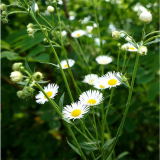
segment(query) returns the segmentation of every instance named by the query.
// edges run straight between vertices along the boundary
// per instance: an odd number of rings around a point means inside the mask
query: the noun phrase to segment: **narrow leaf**
[[[66,93],[63,93],[59,101],[59,105],[61,112],[63,108],[64,95]]]
[[[41,81],[36,81],[36,83],[45,84],[43,83],[48,83],[50,81],[46,81],[40,80]]]
[[[104,145],[103,145],[102,149],[105,150],[114,142],[115,138],[109,140],[108,139]]]
[[[93,151],[98,149],[92,145],[94,144],[85,144],[85,142],[83,143],[79,143],[80,147],[86,150]]]
[[[156,38],[156,39],[152,41],[145,44],[146,45],[147,45],[160,42],[160,38]]]
[[[75,152],[81,156],[81,155],[78,149],[73,145],[66,139],[68,144],[69,144],[69,145]]]
[[[66,118],[61,118],[68,123],[70,123],[70,120]]]
[[[122,153],[118,155],[117,160],[118,160],[129,154],[129,152],[127,151],[123,152]]]
[[[25,61],[25,67],[27,71],[31,74],[32,74],[32,72],[26,59]]]

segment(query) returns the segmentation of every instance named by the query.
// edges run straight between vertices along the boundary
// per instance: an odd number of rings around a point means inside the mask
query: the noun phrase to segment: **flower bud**
[[[47,11],[51,13],[54,12],[55,9],[53,8],[55,7],[49,6],[47,7]]]
[[[2,18],[2,23],[6,24],[7,22],[8,24],[8,21],[5,17],[3,20]]]
[[[7,14],[6,10],[5,12],[4,10],[2,13],[2,16],[6,16]]]
[[[145,23],[148,23],[152,21],[152,14],[150,12],[146,11],[145,11],[141,13],[139,17],[140,20]]]
[[[22,80],[22,76],[21,72],[17,71],[14,71],[13,73],[12,71],[10,77],[13,82],[18,82]]]
[[[55,35],[54,30],[51,31],[51,32],[52,37],[53,36]]]
[[[121,43],[118,43],[117,46],[120,47],[121,45]]]
[[[38,12],[39,10],[37,3],[35,3],[35,12]]]
[[[126,46],[127,45],[122,45],[121,48],[124,52],[127,48],[126,47]]]
[[[31,96],[34,90],[32,87],[25,86],[27,87],[24,88],[24,92],[23,90],[25,96]]]
[[[13,70],[15,71],[19,71],[19,70],[22,65],[21,61],[20,63],[14,63],[12,67]]]
[[[124,75],[120,78],[122,78],[122,82],[127,83],[128,82],[128,78]]]
[[[138,48],[138,53],[141,55],[147,55],[147,47],[146,46],[142,46]]]
[[[25,67],[23,66],[21,66],[19,70],[21,71],[25,71]]]
[[[35,72],[33,76],[33,79],[36,81],[40,81],[43,77],[42,73],[40,72]]]
[[[26,96],[23,91],[18,91],[17,94],[18,97],[23,99],[27,97]]]
[[[118,40],[120,37],[120,32],[118,31],[113,31],[112,33],[112,37],[116,40]]]
[[[127,41],[132,41],[132,39],[131,38],[127,36],[125,39]]]
[[[93,25],[94,28],[97,28],[97,24],[95,22]]]
[[[27,28],[33,28],[33,24],[31,23],[30,22],[27,26]]]
[[[7,6],[5,4],[1,4],[0,7],[1,10],[3,11],[7,9]]]
[[[32,28],[28,28],[27,31],[30,35],[31,34],[34,32]]]
[[[42,40],[46,43],[48,43],[48,42],[47,38],[45,38]]]
[[[34,35],[32,34],[27,35],[31,38],[34,38]]]
[[[67,33],[64,29],[61,33],[62,37],[66,36],[67,34]]]

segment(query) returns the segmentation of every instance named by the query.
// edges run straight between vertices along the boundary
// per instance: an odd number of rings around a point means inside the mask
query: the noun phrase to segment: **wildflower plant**
[[[54,100],[58,97],[55,96],[59,94],[58,90],[60,86],[58,82],[52,83],[43,80],[44,76],[41,72],[31,70],[27,61],[18,63],[14,63],[12,67],[13,71],[10,76],[11,80],[19,85],[23,86],[23,90],[17,91],[17,96],[24,99],[34,95],[35,90],[39,90],[39,93],[35,96],[37,104],[42,105],[49,102],[53,108],[57,113],[64,123],[73,140],[73,144],[67,141],[71,148],[84,160],[88,159],[85,150],[88,150],[93,159],[101,159],[103,160],[116,159],[116,155],[115,148],[119,138],[121,136],[123,128],[130,105],[134,86],[139,59],[142,56],[149,54],[149,49],[146,49],[148,45],[158,42],[160,37],[158,30],[150,33],[146,33],[146,27],[152,20],[152,15],[148,11],[147,14],[141,12],[139,19],[143,22],[142,37],[138,42],[130,35],[124,31],[113,31],[111,35],[116,42],[121,38],[121,34],[125,34],[125,39],[128,43],[121,45],[119,43],[119,53],[117,57],[117,70],[113,70],[106,72],[104,66],[107,67],[112,64],[113,59],[103,51],[103,41],[101,37],[99,24],[97,16],[97,0],[89,0],[90,3],[94,9],[95,22],[93,22],[93,26],[87,24],[86,30],[80,29],[71,29],[65,25],[61,19],[60,9],[58,6],[58,1],[56,1],[47,7],[47,11],[49,12],[51,17],[57,16],[56,23],[54,25],[44,18],[40,11],[40,9],[35,1],[17,0],[13,6],[19,7],[20,11],[14,11],[10,12],[7,4],[1,4],[2,15],[1,19],[3,23],[8,23],[8,15],[15,13],[21,13],[26,14],[33,19],[33,23],[26,24],[29,37],[34,38],[34,34],[37,32],[42,32],[45,37],[44,42],[48,44],[58,64],[46,63],[48,66],[52,65],[60,71],[69,96],[70,97],[62,96],[58,105]],[[115,137],[112,137],[108,124],[107,116],[112,103],[112,99],[118,87],[124,87],[128,93],[128,97],[125,108],[121,115],[123,115]],[[81,42],[81,38],[83,37],[87,38],[87,34],[94,34],[94,30],[97,30],[97,37],[99,41],[100,53],[93,61],[98,63],[99,67],[97,70],[97,73],[92,73],[92,69],[91,62],[84,53],[85,47]],[[72,72],[77,62],[73,59],[69,59],[64,42],[68,42],[75,50],[79,61],[84,66],[87,73],[86,75],[80,75],[84,77],[78,84]],[[126,69],[129,59],[127,52],[132,52],[136,57],[132,77],[127,77]],[[77,94],[77,99],[75,100],[70,88],[69,81],[66,77],[66,74],[69,74]],[[83,145],[78,141],[72,128],[77,129],[75,130],[84,137]],[[119,58],[121,50],[125,52],[125,54],[122,69],[119,65]],[[55,47],[60,48],[65,58],[65,59],[61,61]],[[89,130],[86,126],[85,121],[87,118],[89,119],[93,130]],[[63,107],[63,104],[66,98],[70,98],[70,103]],[[109,101],[105,95],[105,90],[110,90]],[[82,92],[84,84],[91,88],[83,92]],[[111,139],[106,141],[105,135],[106,131]],[[76,126],[76,122],[81,123],[81,129]],[[40,23],[37,17],[41,18],[45,24]],[[70,13],[70,19],[73,20],[74,15]],[[107,102],[107,106],[104,106],[104,102]],[[99,75],[98,69],[101,70]],[[44,88],[40,85],[45,85]],[[5,10],[8,13],[4,13]],[[159,34],[155,36],[151,35]]]

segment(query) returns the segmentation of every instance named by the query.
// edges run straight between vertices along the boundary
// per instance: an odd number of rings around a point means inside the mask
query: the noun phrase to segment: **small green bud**
[[[27,97],[26,96],[23,91],[18,91],[17,94],[18,97],[23,99]]]
[[[138,48],[138,53],[143,56],[143,55],[147,55],[147,47],[146,46],[142,46]]]
[[[21,71],[25,71],[25,67],[23,66],[21,66],[19,70]]]
[[[23,81],[28,82],[29,82],[30,78],[29,80],[28,78]]]
[[[45,28],[43,28],[43,32],[46,32],[48,30]]]
[[[42,40],[46,43],[48,43],[48,42],[47,38],[45,38]]]
[[[32,28],[28,28],[27,31],[29,34],[33,34],[34,30]]]
[[[121,45],[121,43],[118,43],[117,46],[120,47]]]
[[[5,4],[1,4],[0,7],[1,10],[3,11],[7,9],[7,6]]]
[[[7,14],[6,10],[5,12],[4,10],[2,13],[2,16],[6,16]]]
[[[33,28],[33,24],[31,23],[30,22],[27,26],[27,28]]]
[[[40,72],[35,72],[33,76],[33,79],[36,81],[40,81],[43,77],[42,73]]]
[[[8,21],[5,17],[3,20],[2,18],[2,23],[7,24],[8,22]]]
[[[122,77],[122,82],[126,82],[124,83],[128,82],[128,78],[124,75]]]
[[[18,82],[22,80],[22,76],[21,72],[17,71],[14,71],[13,73],[12,71],[10,77],[13,82]]]
[[[31,38],[34,38],[34,35],[32,34],[27,35]]]
[[[53,36],[55,35],[55,31],[52,30],[51,33],[52,37]]]
[[[120,32],[118,31],[113,31],[112,33],[112,37],[116,40],[118,40],[120,37]]]
[[[20,63],[14,63],[12,67],[13,70],[15,71],[19,71],[20,67],[23,65],[20,61]]]

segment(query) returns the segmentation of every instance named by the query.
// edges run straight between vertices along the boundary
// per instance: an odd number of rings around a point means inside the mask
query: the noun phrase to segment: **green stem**
[[[50,26],[52,29],[52,26],[42,15],[38,12],[37,14]]]
[[[145,41],[143,44],[144,45],[148,42],[156,38],[160,37],[160,35],[156,36],[154,36]]]
[[[65,75],[61,65],[59,59],[55,50],[54,47],[53,47],[51,42],[48,36],[49,35],[45,33],[44,32],[43,29],[37,20],[34,16],[35,15],[31,15],[32,17],[38,25],[43,33],[44,33],[48,41],[50,45],[56,59],[58,63],[60,70],[62,74],[62,76],[64,80],[67,90],[71,100],[71,102],[74,102],[70,89]]]
[[[116,135],[116,139],[115,139],[111,149],[110,150],[106,157],[107,160],[108,160],[108,159],[112,153],[113,150],[115,146],[122,131],[124,124],[128,111],[130,105],[133,89],[134,83],[136,75],[138,65],[139,59],[139,55],[137,52],[136,60],[135,64],[132,78],[131,87],[129,91],[128,99],[127,101],[127,105],[125,109],[121,123],[119,127]]]
[[[94,0],[92,2],[92,3],[94,10],[95,18],[97,26],[98,36],[100,41],[101,55],[103,55],[103,51],[102,49],[103,45],[102,47],[102,41],[100,33],[99,25],[98,21],[97,14],[96,6]]]
[[[160,33],[160,31],[155,31],[153,32],[152,32],[148,34],[145,36],[144,35],[144,39],[150,35],[152,34],[159,33]]]
[[[117,73],[119,70],[119,63],[120,51],[120,46],[119,49],[117,61]]]
[[[125,54],[125,55],[123,63],[122,72],[123,74],[125,64],[127,57],[127,51],[126,49]]]
[[[28,12],[26,11],[12,11],[14,12],[9,12],[8,15],[15,14],[13,13],[17,14],[16,13],[28,14]]]

